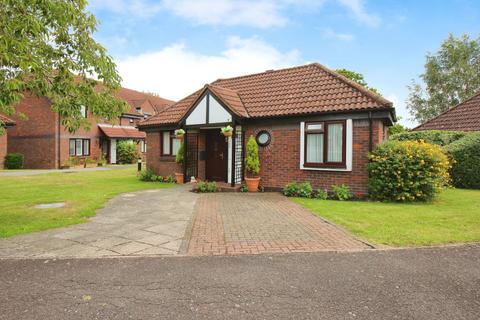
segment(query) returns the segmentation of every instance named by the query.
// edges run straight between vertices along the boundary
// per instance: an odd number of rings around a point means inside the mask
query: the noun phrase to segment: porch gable
[[[211,92],[206,91],[195,105],[186,118],[185,122],[187,126],[198,125],[223,124],[232,122],[232,114],[227,109],[224,104],[215,98]]]

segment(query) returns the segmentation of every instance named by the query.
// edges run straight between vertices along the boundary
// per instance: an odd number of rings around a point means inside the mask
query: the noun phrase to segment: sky
[[[123,79],[122,86],[136,90],[154,92],[165,98],[179,100],[206,84],[217,79],[317,62],[333,69],[344,68],[362,73],[369,85],[378,89],[384,97],[393,102],[402,124],[411,127],[415,125],[404,104],[408,96],[408,85],[423,72],[426,54],[436,52],[449,33],[459,36],[464,32],[476,38],[480,31],[480,1],[474,0],[235,0],[90,0],[88,10],[94,14],[100,23],[94,36],[108,51],[115,61]]]

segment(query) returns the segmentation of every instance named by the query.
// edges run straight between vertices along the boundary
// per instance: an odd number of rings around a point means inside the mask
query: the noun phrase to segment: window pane
[[[307,134],[306,137],[306,142],[307,146],[306,155],[307,153],[306,162],[309,163],[322,163],[323,161],[323,134]]]
[[[69,152],[70,156],[75,156],[76,150],[75,145],[75,141],[74,139],[70,139],[69,144]]]
[[[80,112],[82,116],[82,117],[87,118],[87,111],[86,107],[82,105],[81,107],[80,105]]]
[[[78,139],[74,140],[76,141],[76,154],[77,156],[81,156],[83,154],[82,143],[82,139]]]
[[[173,139],[172,150],[172,154],[175,155],[176,155],[181,143],[181,140],[177,139]]]
[[[85,155],[89,155],[90,145],[90,140],[89,140],[85,139],[87,140],[83,140],[83,154]]]
[[[323,130],[323,124],[307,124],[307,130]]]
[[[163,135],[163,142],[162,144],[163,154],[167,155],[170,154],[170,132],[167,131],[162,133]]]
[[[328,162],[342,162],[343,142],[343,124],[329,124],[328,127],[328,147],[327,156]]]

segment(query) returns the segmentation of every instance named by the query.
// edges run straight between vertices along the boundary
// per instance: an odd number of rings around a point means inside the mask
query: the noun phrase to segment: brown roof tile
[[[0,122],[1,122],[5,125],[14,125],[15,123],[15,121],[11,119],[4,115],[0,114]]]
[[[414,128],[413,130],[437,130],[460,131],[480,131],[480,92],[454,107],[446,111],[434,118]]]
[[[123,138],[138,139],[142,139],[146,137],[146,133],[138,130],[137,128],[128,126],[123,126],[103,124],[99,124],[98,126],[100,129],[107,137],[112,138]]]
[[[380,109],[388,109],[392,107],[391,102],[317,63],[307,65],[226,79],[220,79],[205,87],[168,108],[167,110],[140,123],[141,126],[171,124],[179,122],[193,105],[198,97],[208,88],[236,114],[245,118],[258,118],[332,112]]]
[[[134,90],[126,88],[121,88],[114,94],[119,98],[125,100],[131,107],[128,113],[133,114],[142,115],[137,112],[136,107],[142,104],[147,100],[149,101],[157,112],[161,112],[169,106],[175,103],[175,102],[167,99]]]

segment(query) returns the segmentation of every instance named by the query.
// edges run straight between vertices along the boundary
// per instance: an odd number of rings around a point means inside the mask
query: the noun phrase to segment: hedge
[[[466,136],[468,134],[464,132],[454,131],[428,130],[424,131],[412,131],[396,134],[391,136],[389,140],[406,141],[418,141],[422,140],[425,142],[442,146],[445,146]]]
[[[117,142],[117,147],[116,145],[117,153],[117,162],[121,164],[131,164],[136,162],[139,157],[135,143],[129,140],[122,140]]]
[[[440,146],[419,141],[389,141],[377,146],[376,148],[369,156],[370,161],[368,166],[369,176],[369,194],[372,199],[383,201],[425,201],[434,198],[441,188],[447,185],[449,181],[449,160],[447,156]]]
[[[469,188],[480,189],[480,132],[471,133],[461,139],[454,142],[444,148],[452,160],[452,168],[451,172],[453,185],[460,188]]]
[[[24,164],[24,158],[23,154],[17,153],[10,153],[5,156],[4,167],[7,169],[22,169]]]

